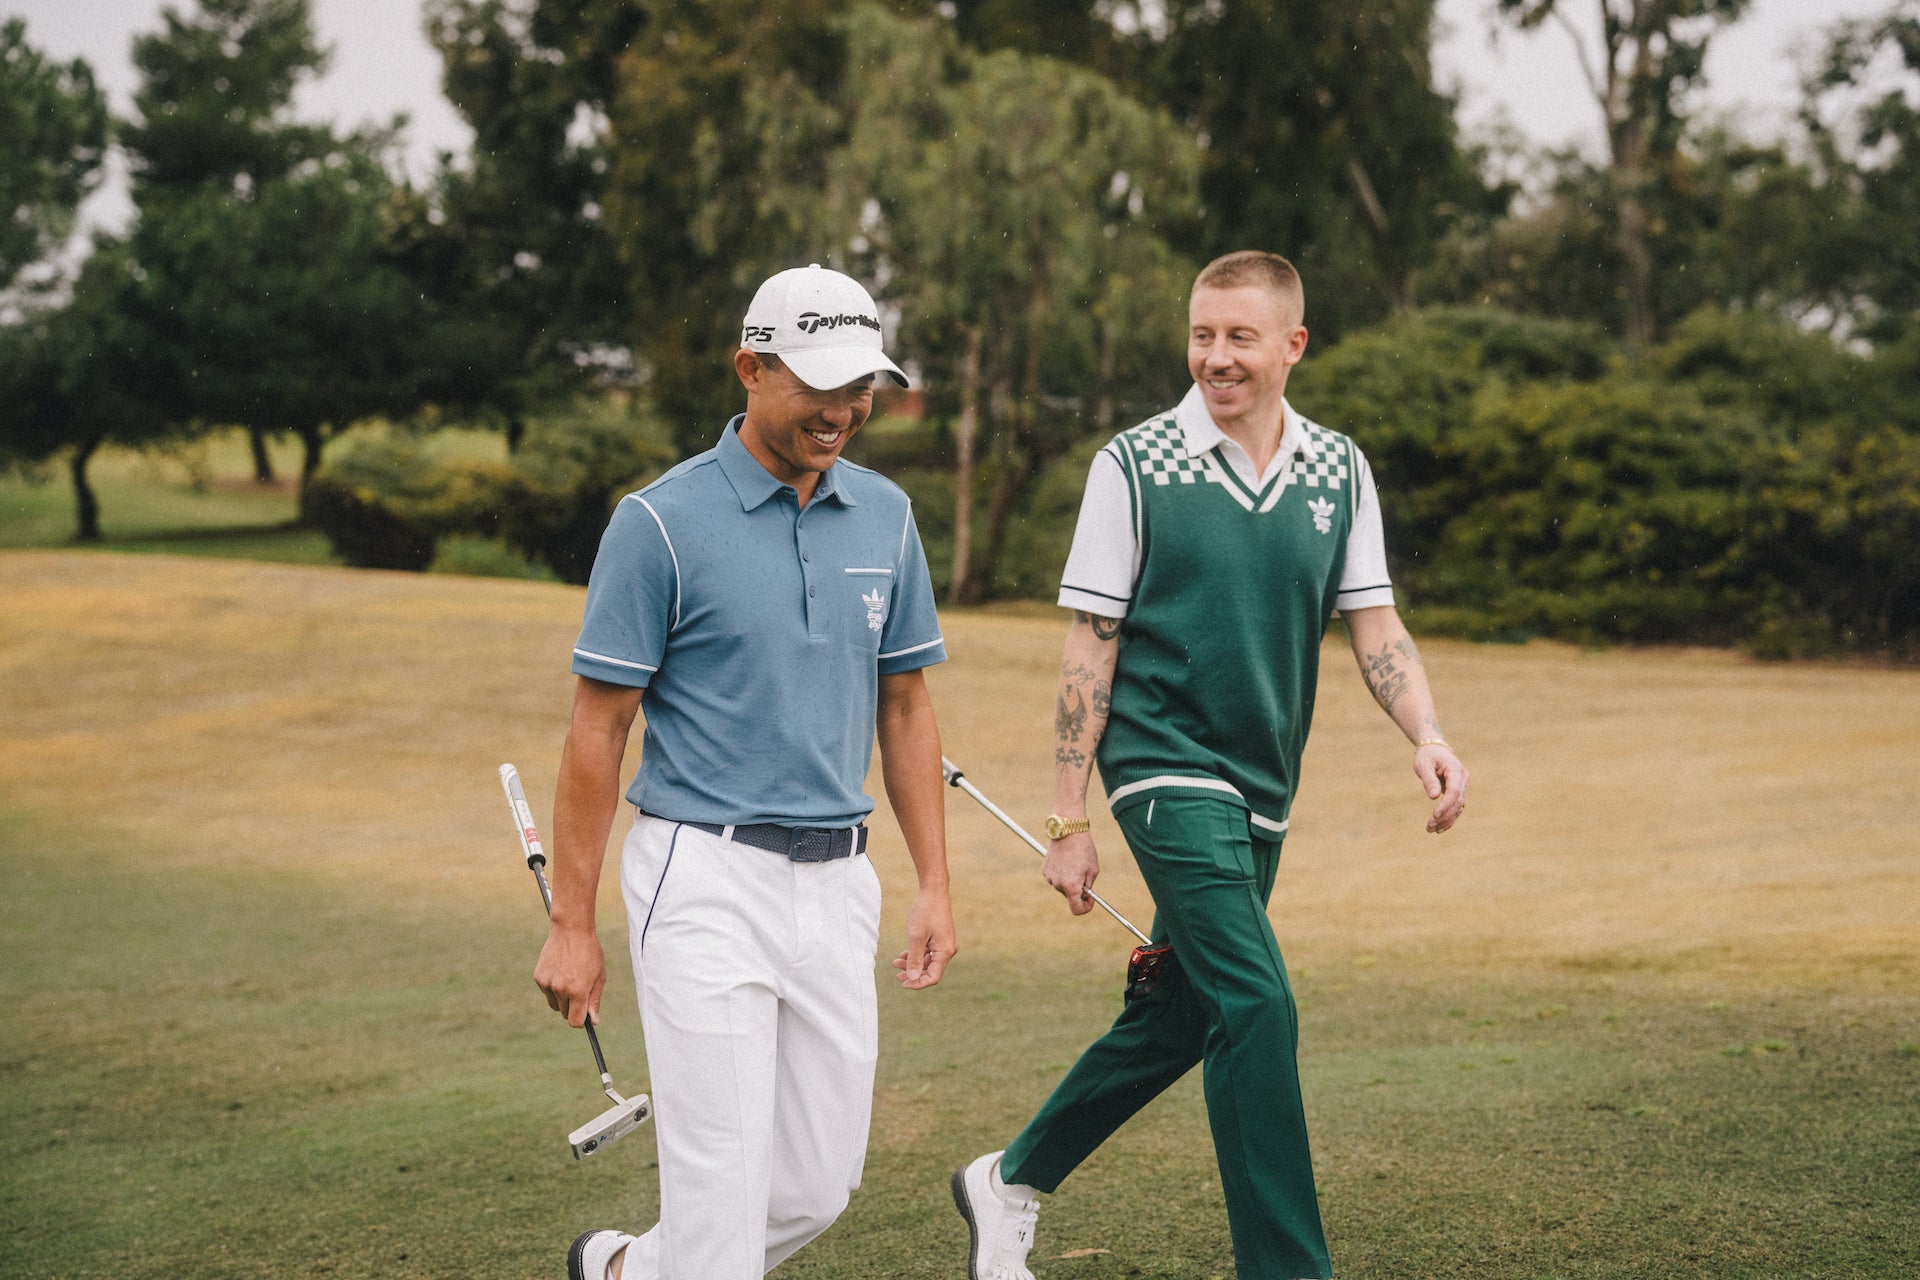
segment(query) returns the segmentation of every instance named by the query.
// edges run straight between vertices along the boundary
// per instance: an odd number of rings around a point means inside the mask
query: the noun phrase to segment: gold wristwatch
[[[1090,819],[1084,818],[1068,821],[1056,815],[1049,815],[1045,822],[1045,831],[1051,841],[1057,841],[1069,835],[1090,831],[1091,824]]]

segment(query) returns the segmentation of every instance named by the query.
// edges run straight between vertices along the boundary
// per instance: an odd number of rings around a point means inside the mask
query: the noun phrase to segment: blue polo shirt
[[[742,417],[732,419],[715,449],[687,460],[618,505],[599,546],[571,670],[598,680],[643,688],[643,759],[626,798],[649,813],[679,821],[845,827],[861,821],[874,807],[863,786],[873,752],[879,675],[912,671],[945,660],[927,565],[906,494],[883,476],[842,459],[824,474],[804,511],[793,488],[774,478],[751,456],[737,434]]]

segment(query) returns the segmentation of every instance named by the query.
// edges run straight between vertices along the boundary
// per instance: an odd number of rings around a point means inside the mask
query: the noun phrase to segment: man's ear
[[[743,346],[735,352],[734,365],[738,377],[743,386],[750,392],[757,392],[759,379],[765,372],[757,355]]]

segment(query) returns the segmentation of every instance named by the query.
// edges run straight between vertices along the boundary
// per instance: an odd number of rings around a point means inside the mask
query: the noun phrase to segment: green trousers
[[[1297,1017],[1281,954],[1266,913],[1282,846],[1252,830],[1245,809],[1209,798],[1160,798],[1115,814],[1156,904],[1155,941],[1171,941],[1175,961],[1151,995],[1128,1004],[1109,1030],[1087,1049],[1001,1158],[1002,1178],[1049,1192],[1131,1116],[1199,1062],[1240,1280],[1304,1280],[1333,1274],[1317,1202],[1296,1063]]]

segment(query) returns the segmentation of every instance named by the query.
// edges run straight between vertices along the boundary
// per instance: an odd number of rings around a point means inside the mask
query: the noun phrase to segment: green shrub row
[[[1367,454],[1382,494],[1391,558],[1402,600],[1426,628],[1490,638],[1547,635],[1579,641],[1739,643],[1772,657],[1841,650],[1920,656],[1920,414],[1909,351],[1889,350],[1867,358],[1760,316],[1701,313],[1680,324],[1663,345],[1631,361],[1596,331],[1491,312],[1442,310],[1403,316],[1301,365],[1289,399],[1315,419],[1353,435]]]

